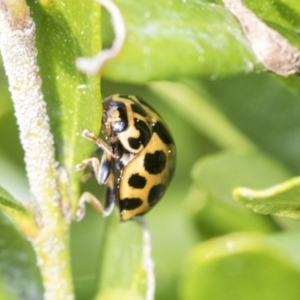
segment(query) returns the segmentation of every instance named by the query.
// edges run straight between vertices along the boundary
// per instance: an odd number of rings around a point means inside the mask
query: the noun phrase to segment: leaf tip
[[[246,203],[251,201],[254,200],[253,190],[250,189],[245,187],[238,187],[233,190],[232,195],[235,201],[242,204],[246,204]]]

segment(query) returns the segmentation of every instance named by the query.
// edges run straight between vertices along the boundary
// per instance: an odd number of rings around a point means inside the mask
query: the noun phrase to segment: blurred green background
[[[128,25],[128,39],[120,56],[104,67],[101,83],[101,92],[103,97],[116,93],[139,95],[158,111],[169,125],[175,140],[178,154],[175,178],[163,199],[146,217],[152,236],[152,252],[155,263],[156,285],[155,299],[202,300],[256,299],[261,300],[291,300],[300,298],[300,224],[294,220],[255,213],[232,199],[232,189],[243,186],[253,189],[264,189],[283,182],[300,173],[299,151],[300,147],[300,79],[295,75],[283,79],[265,72],[258,74],[263,68],[256,60],[235,19],[214,1],[191,1],[183,7],[185,1],[178,1],[142,3],[116,1],[120,6]],[[102,274],[100,248],[105,241],[106,220],[88,206],[86,216],[81,222],[72,224],[71,239],[72,264],[76,299],[92,299],[96,294],[99,278]],[[41,285],[33,253],[28,242],[15,231],[6,216],[1,215],[0,252],[0,286],[6,286],[6,296],[11,294],[11,299],[39,299],[41,295]],[[4,71],[0,69],[0,184],[17,199],[28,201],[30,196],[24,168],[23,153],[18,137],[18,131]],[[299,17],[299,3],[287,1],[275,1],[270,10],[273,20],[296,34],[300,27],[294,16],[280,14],[276,19],[276,13],[294,9],[295,15]],[[81,190],[90,190],[101,199],[105,189],[91,180],[81,186]],[[111,31],[108,16],[104,13],[103,29],[104,45],[111,43]],[[52,122],[61,115],[63,109],[50,103]],[[266,19],[265,7],[249,0],[256,12]],[[289,198],[282,196],[288,207]],[[118,252],[122,258],[122,246]],[[87,107],[87,113],[94,109]],[[76,153],[76,148],[68,151]],[[250,61],[254,67],[249,69]],[[169,80],[156,82],[152,80]]]

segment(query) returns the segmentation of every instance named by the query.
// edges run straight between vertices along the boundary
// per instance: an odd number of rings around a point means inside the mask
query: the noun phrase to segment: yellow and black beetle
[[[84,202],[90,202],[105,216],[110,215],[115,203],[119,205],[121,220],[125,221],[135,216],[142,215],[149,211],[161,198],[165,192],[174,174],[176,159],[176,148],[169,129],[157,112],[137,96],[129,95],[115,94],[103,100],[102,133],[108,141],[107,143],[87,130],[82,131],[82,136],[93,141],[104,151],[100,162],[96,156],[85,160],[80,164],[76,166],[76,170],[82,170],[87,166],[91,165],[99,184],[107,184],[107,189],[104,207],[92,194],[85,192],[80,198],[77,218],[81,218],[84,214]]]

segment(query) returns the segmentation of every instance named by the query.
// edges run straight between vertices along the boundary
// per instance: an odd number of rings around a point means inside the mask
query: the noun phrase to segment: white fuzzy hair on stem
[[[16,118],[19,126],[20,136],[21,141],[25,154],[25,160],[27,173],[31,192],[39,207],[43,212],[48,210],[43,208],[45,205],[45,199],[50,199],[45,194],[51,195],[51,201],[46,205],[58,205],[59,196],[58,192],[57,183],[55,178],[56,166],[53,137],[50,131],[49,120],[46,109],[46,105],[41,88],[41,81],[37,64],[37,51],[35,47],[35,25],[32,19],[28,17],[23,19],[20,25],[12,16],[4,1],[0,0],[0,46],[5,69],[9,83],[9,87],[14,105]],[[55,176],[46,176],[50,173]]]
[[[24,0],[5,1],[0,0],[0,48],[14,106],[17,122],[19,127],[21,143],[25,153],[26,170],[32,196],[38,212],[36,218],[39,223],[39,230],[36,236],[30,239],[37,256],[37,261],[42,274],[45,300],[62,299],[74,299],[71,277],[69,258],[68,237],[68,222],[63,217],[60,206],[60,193],[58,181],[57,163],[55,159],[54,139],[50,131],[49,119],[47,114],[46,105],[41,87],[42,82],[39,73],[39,68],[37,62],[37,51],[35,47],[35,24],[29,16],[29,11]]]
[[[152,246],[151,241],[151,235],[149,230],[144,216],[140,216],[142,217],[136,217],[136,218],[140,223],[142,227],[143,239],[143,267],[146,274],[147,289],[146,291],[145,300],[153,300],[155,295],[155,281],[154,266],[154,262],[151,255]]]
[[[87,58],[81,57],[77,59],[76,64],[77,68],[83,72],[91,75],[95,75],[99,73],[104,63],[108,60],[116,56],[120,51],[124,43],[126,36],[126,28],[124,20],[122,15],[118,7],[110,0],[96,0],[104,7],[105,7],[110,14],[113,27],[115,34],[115,38],[111,48],[103,50],[92,58]]]

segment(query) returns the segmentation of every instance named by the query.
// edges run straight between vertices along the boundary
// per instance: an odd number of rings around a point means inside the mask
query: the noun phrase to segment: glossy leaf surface
[[[300,278],[300,270],[298,265],[295,265],[285,244],[275,245],[274,240],[281,240],[280,235],[274,236],[272,241],[265,237],[251,233],[238,233],[211,240],[198,246],[192,250],[187,260],[181,286],[181,299],[191,300],[195,299],[217,299],[221,300],[234,299],[251,299],[278,300],[282,299],[295,300],[299,297],[299,292],[297,283]],[[289,236],[290,239],[299,238],[297,234]]]
[[[103,76],[113,80],[132,82],[144,82],[148,80],[173,79],[189,76],[195,76],[216,77],[262,69],[253,54],[250,46],[243,34],[237,21],[224,7],[205,1],[187,1],[174,0],[170,1],[141,2],[131,1],[116,1],[122,13],[126,23],[128,34],[124,47],[118,57],[107,63],[103,70]],[[102,26],[109,26],[107,23]]]

